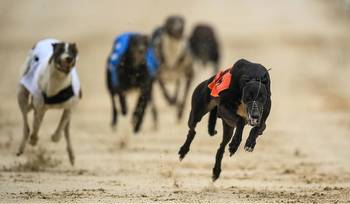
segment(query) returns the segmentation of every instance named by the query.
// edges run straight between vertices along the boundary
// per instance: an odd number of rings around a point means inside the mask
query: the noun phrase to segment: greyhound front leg
[[[124,115],[126,115],[128,111],[128,107],[126,101],[126,97],[125,92],[120,91],[118,94],[119,95],[119,99],[122,113]]]
[[[29,135],[30,129],[28,123],[28,119],[27,115],[30,109],[29,100],[29,93],[27,89],[26,89],[21,85],[19,89],[18,96],[18,103],[22,114],[23,122],[23,135],[21,143],[17,153],[17,156],[20,156],[24,151]]]
[[[182,161],[188,152],[189,152],[191,144],[196,134],[196,133],[195,129],[197,124],[201,119],[204,115],[205,113],[199,111],[193,110],[191,110],[191,111],[188,123],[189,130],[187,135],[186,138],[185,142],[180,148],[179,153],[178,151],[180,161]]]
[[[153,94],[153,93],[152,91],[151,100],[151,109],[153,121],[154,129],[157,130],[158,128],[158,110],[157,110]]]
[[[71,165],[73,166],[75,161],[75,157],[72,146],[70,138],[70,130],[69,132],[70,124],[70,118],[69,118],[67,123],[65,127],[65,136],[67,144],[67,151]]]
[[[61,119],[57,128],[53,135],[51,136],[51,140],[54,142],[58,142],[62,136],[62,132],[63,130],[67,125],[67,124],[69,121],[71,113],[71,110],[69,109],[65,109],[62,114]]]
[[[224,104],[220,104],[218,107],[218,113],[217,113],[219,117],[221,117],[223,121],[225,121],[226,124],[232,127],[236,127],[236,123],[238,122],[239,118],[240,117],[229,108],[227,108]]]
[[[267,118],[269,115],[271,107],[271,101],[269,98],[267,102],[265,105],[265,110],[262,116],[262,119],[259,125],[251,129],[251,130],[245,144],[245,150],[249,152],[251,152],[253,151],[256,144],[256,140],[258,136],[263,134],[263,133],[266,128],[266,122]]]
[[[169,105],[173,105],[176,104],[177,97],[175,96],[171,97],[168,90],[167,89],[164,82],[160,76],[159,75],[158,80],[162,93],[166,100],[169,104]],[[176,85],[177,87],[180,85]]]
[[[178,106],[177,120],[178,119],[180,121],[182,119],[185,106],[187,100],[190,87],[192,82],[192,77],[193,79],[192,74],[191,76],[187,76],[189,77],[187,78],[185,86],[184,95],[182,100]]]
[[[212,178],[213,181],[217,180],[219,178],[221,171],[221,164],[226,145],[230,142],[234,129],[234,128],[227,124],[223,120],[223,139],[217,151],[216,156],[215,165],[213,169],[213,173]]]
[[[243,118],[240,118],[237,123],[237,126],[233,137],[229,145],[229,149],[230,155],[231,157],[236,152],[242,140],[242,135],[245,124],[245,122]]]
[[[38,138],[38,132],[40,128],[46,110],[43,108],[39,108],[34,110],[34,116],[33,127],[33,131],[30,137],[30,144],[34,146],[37,144]]]
[[[260,124],[262,125],[252,128],[248,137],[246,141],[244,149],[249,152],[251,152],[253,151],[256,144],[256,140],[259,135],[262,135],[264,130],[265,130],[266,126],[266,124],[264,123]]]
[[[146,109],[150,99],[152,90],[152,81],[148,81],[142,85],[141,86],[141,92],[134,112],[132,117],[132,121],[134,133],[140,132],[139,131],[143,121],[145,109]]]
[[[111,126],[114,128],[116,126],[118,117],[118,112],[115,102],[115,97],[113,93],[111,93],[111,94],[110,98],[111,96],[112,112],[112,121]]]

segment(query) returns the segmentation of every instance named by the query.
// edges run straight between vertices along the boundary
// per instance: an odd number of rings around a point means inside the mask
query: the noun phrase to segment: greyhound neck
[[[46,93],[47,96],[53,96],[55,95],[65,88],[69,86],[72,82],[72,78],[70,73],[65,73],[56,69],[53,64],[49,64],[48,68],[43,73],[40,85],[41,86],[41,90]]]

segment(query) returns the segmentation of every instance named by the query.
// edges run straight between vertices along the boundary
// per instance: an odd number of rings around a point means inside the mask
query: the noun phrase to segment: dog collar
[[[42,92],[43,97],[45,105],[46,104],[57,104],[62,103],[66,101],[72,97],[73,95],[74,97],[74,93],[72,85],[69,85],[69,86],[65,88],[55,95],[53,96],[48,97],[46,94],[47,93]]]

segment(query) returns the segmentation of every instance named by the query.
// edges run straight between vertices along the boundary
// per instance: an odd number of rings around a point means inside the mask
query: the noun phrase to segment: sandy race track
[[[166,1],[157,0],[149,1],[87,1],[1,0],[0,5],[0,60],[1,64],[0,91],[0,202],[173,202],[211,202],[215,203],[268,202],[331,202],[350,203],[350,92],[348,80],[350,73],[350,38],[349,17],[338,3],[331,4],[326,1],[306,1],[302,0],[284,1]],[[253,153],[244,152],[242,145],[233,157],[224,156],[221,177],[215,183],[211,183],[211,173],[217,149],[221,140],[221,124],[218,123],[219,134],[212,138],[206,132],[206,117],[200,125],[190,153],[180,164],[177,153],[185,138],[188,106],[186,112],[186,118],[179,124],[175,118],[175,110],[168,107],[156,88],[157,95],[156,100],[160,114],[159,130],[154,130],[148,110],[142,132],[134,136],[130,129],[130,118],[120,118],[116,131],[110,129],[110,102],[105,86],[105,62],[115,35],[124,31],[140,31],[149,33],[169,15],[176,13],[183,14],[187,20],[187,34],[196,22],[210,22],[217,30],[223,51],[222,68],[230,67],[237,59],[244,58],[261,63],[271,69],[273,106],[264,135],[258,139],[257,145]],[[50,137],[57,124],[59,111],[48,112],[40,132],[39,144],[35,147],[28,146],[21,158],[15,156],[21,137],[21,119],[16,100],[16,89],[20,68],[28,50],[36,41],[46,37],[52,37],[77,42],[80,52],[78,67],[84,93],[83,99],[73,117],[72,138],[76,156],[76,165],[70,167],[65,149],[65,141],[61,140],[58,145],[51,142]],[[195,84],[209,76],[207,70],[199,69]],[[128,98],[130,108],[135,105],[135,95]],[[243,137],[244,142],[248,132],[247,127]]]

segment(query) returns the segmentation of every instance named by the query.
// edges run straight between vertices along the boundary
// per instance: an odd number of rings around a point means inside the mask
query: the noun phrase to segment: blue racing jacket
[[[128,49],[131,36],[136,34],[137,33],[128,32],[120,35],[116,37],[116,38],[113,45],[112,51],[108,59],[108,64],[107,68],[111,74],[111,81],[113,86],[118,86],[119,84],[118,68],[122,58]],[[149,73],[153,78],[156,74],[157,70],[159,66],[159,62],[155,54],[154,49],[153,47],[149,46],[145,55],[145,57],[147,68]]]

